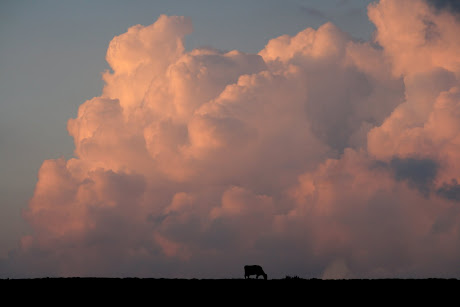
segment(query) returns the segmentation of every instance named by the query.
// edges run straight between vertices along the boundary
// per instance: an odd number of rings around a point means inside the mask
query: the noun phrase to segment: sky
[[[0,202],[0,278],[63,276],[226,278],[242,277],[244,264],[261,264],[272,279],[295,275],[308,278],[460,277],[460,181],[458,160],[460,153],[460,39],[460,8],[457,1],[413,0],[241,1],[100,1],[1,1],[0,6]]]

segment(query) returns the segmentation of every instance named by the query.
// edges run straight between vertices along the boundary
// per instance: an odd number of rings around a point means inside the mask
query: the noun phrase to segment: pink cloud
[[[68,130],[75,143],[75,159],[45,160],[39,172],[35,192],[24,215],[33,230],[9,260],[11,274],[18,275],[181,277],[240,277],[243,264],[260,263],[271,278],[279,278],[288,275],[329,278],[396,277],[459,277],[459,164],[459,58],[458,19],[445,12],[436,11],[422,0],[406,1],[383,0],[369,6],[369,17],[376,26],[375,42],[357,42],[330,22],[316,29],[308,28],[293,36],[284,35],[273,39],[257,54],[209,49],[184,50],[183,39],[193,28],[188,18],[162,16],[151,26],[134,26],[112,40],[107,51],[107,61],[113,70],[105,72],[102,95],[84,102],[79,108],[77,116],[68,122]]]

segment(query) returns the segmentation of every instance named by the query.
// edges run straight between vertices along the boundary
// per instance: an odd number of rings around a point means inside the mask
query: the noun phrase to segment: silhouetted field
[[[0,288],[6,295],[20,291],[25,294],[24,299],[30,299],[34,302],[40,301],[45,297],[51,303],[61,303],[69,301],[74,304],[101,303],[105,305],[112,304],[133,306],[144,305],[149,301],[154,305],[166,299],[168,303],[175,305],[179,303],[204,305],[251,304],[261,304],[279,302],[284,306],[294,304],[309,304],[310,299],[318,300],[322,303],[343,305],[345,303],[360,304],[400,304],[431,303],[439,305],[452,299],[460,283],[458,279],[440,279],[436,278],[422,279],[358,279],[336,280],[308,279],[293,277],[278,279],[246,279],[242,278],[212,279],[124,278],[53,278],[5,279],[0,280]],[[58,297],[66,297],[62,301]]]
[[[268,279],[268,280],[252,278],[247,279],[241,278],[215,279],[201,279],[193,278],[189,279],[185,278],[141,278],[131,277],[119,278],[97,277],[45,277],[41,278],[12,278],[0,279],[0,282],[9,283],[21,282],[30,283],[38,282],[42,283],[53,282],[75,282],[79,283],[90,282],[104,282],[127,283],[206,283],[223,283],[246,284],[292,284],[296,283],[311,284],[327,284],[350,283],[360,283],[364,282],[369,283],[388,283],[411,282],[417,283],[432,282],[439,282],[460,283],[460,279],[448,278],[428,278],[424,279],[408,278],[369,279],[319,279],[315,278],[309,279],[294,277],[289,277],[277,279]]]

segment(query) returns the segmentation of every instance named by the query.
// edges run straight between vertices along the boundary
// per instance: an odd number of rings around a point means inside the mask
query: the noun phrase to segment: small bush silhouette
[[[290,280],[299,280],[304,279],[298,276],[297,275],[292,277],[288,275],[283,279]]]

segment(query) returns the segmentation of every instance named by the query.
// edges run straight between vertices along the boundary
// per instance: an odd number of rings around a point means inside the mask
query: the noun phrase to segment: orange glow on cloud
[[[105,84],[101,96],[86,101],[79,108],[77,116],[68,122],[68,130],[75,143],[75,159],[45,160],[40,170],[35,192],[24,215],[34,232],[22,240],[22,247],[17,256],[17,270],[29,270],[25,274],[39,275],[48,272],[59,275],[182,277],[200,277],[207,272],[220,276],[233,276],[232,266],[260,262],[268,272],[279,272],[280,277],[298,272],[316,272],[316,277],[460,277],[460,239],[460,162],[460,21],[446,11],[436,12],[422,0],[405,1],[382,0],[369,6],[368,15],[377,28],[374,42],[357,42],[330,22],[316,29],[308,28],[293,36],[284,35],[273,39],[257,54],[209,49],[184,50],[183,38],[192,31],[191,21],[185,17],[161,16],[152,26],[137,25],[110,41],[106,58],[112,69],[104,73]]]

